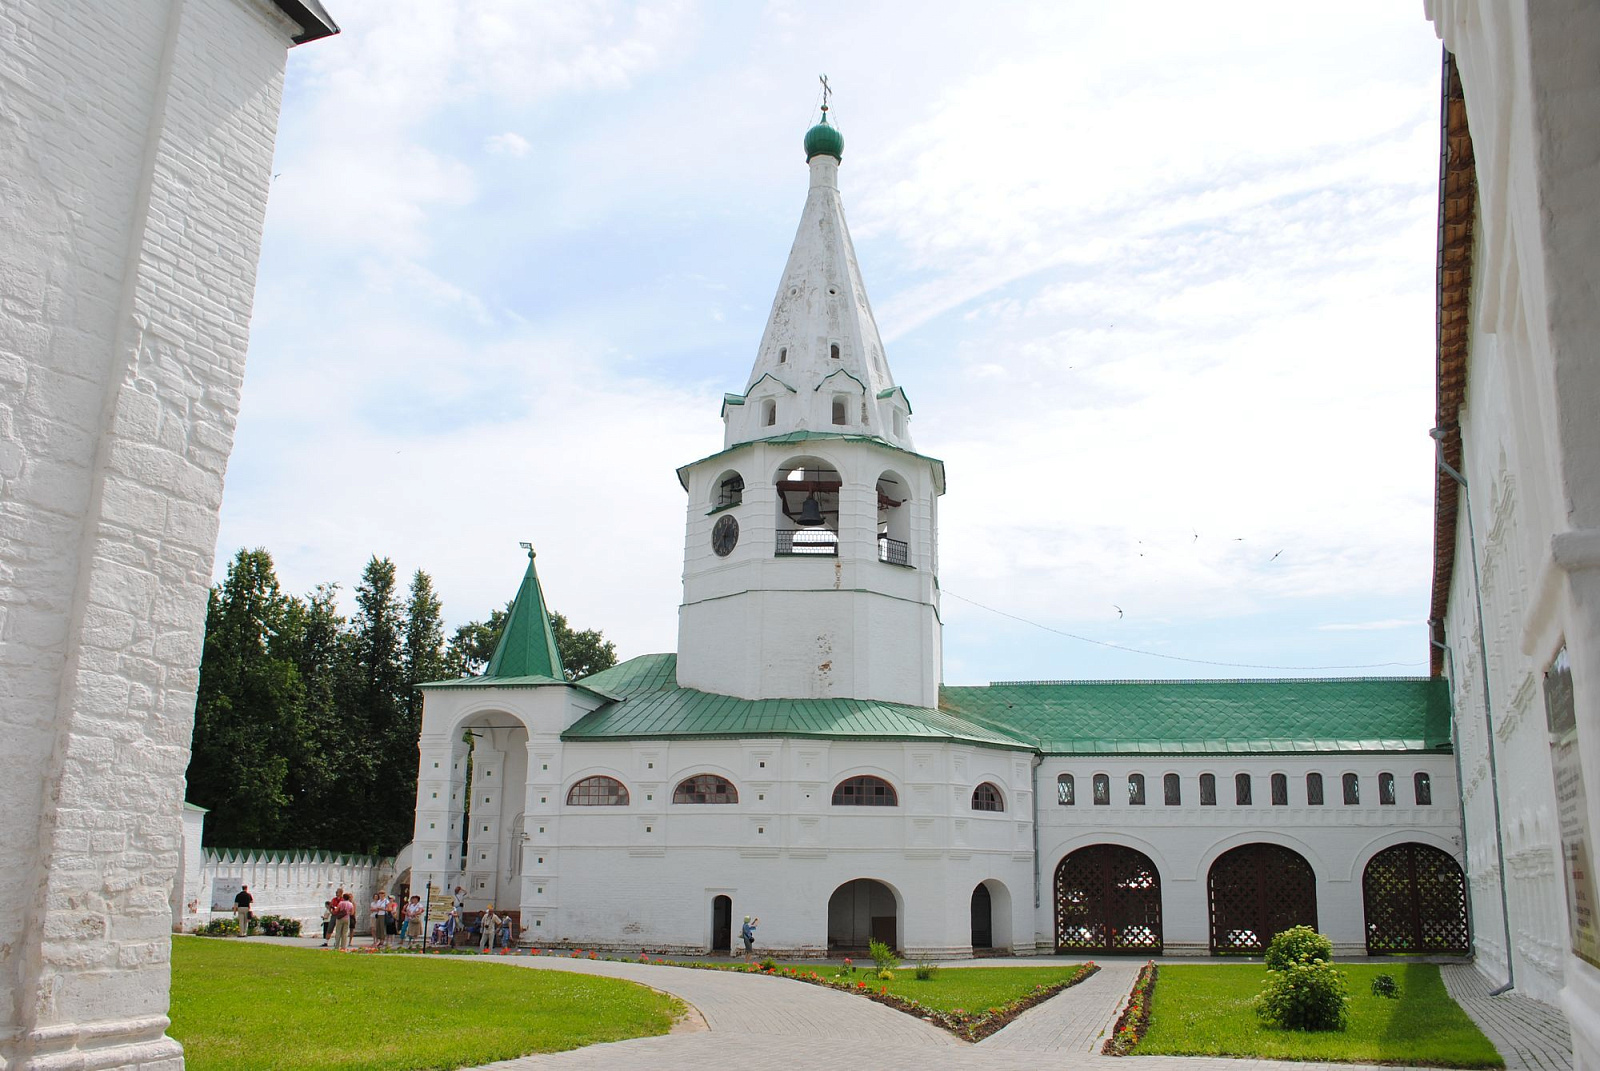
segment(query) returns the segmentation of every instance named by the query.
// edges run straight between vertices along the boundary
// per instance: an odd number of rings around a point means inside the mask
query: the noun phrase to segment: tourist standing
[[[338,901],[335,915],[334,938],[334,949],[339,950],[348,950],[351,936],[351,929],[355,912],[355,905],[348,894],[342,894]]]
[[[756,932],[756,928],[759,923],[759,917],[745,916],[740,935],[744,946],[744,958],[749,959],[753,957],[753,946]]]
[[[500,920],[495,913],[492,902],[486,908],[479,920],[480,936],[480,952],[491,950],[494,944],[496,931]]]
[[[247,885],[241,885],[240,892],[236,895],[234,913],[238,924],[239,934],[241,938],[247,937],[249,932],[249,923],[253,898],[249,892]]]
[[[371,947],[376,948],[386,947],[387,941],[388,899],[386,893],[380,890],[375,893],[370,905],[371,927]]]
[[[412,895],[403,910],[403,919],[401,925],[401,940],[403,945],[423,925],[422,914],[424,909],[419,895]]]

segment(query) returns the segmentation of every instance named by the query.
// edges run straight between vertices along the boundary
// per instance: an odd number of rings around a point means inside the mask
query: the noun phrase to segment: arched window
[[[763,426],[774,426],[776,422],[776,402],[772,399],[766,399],[762,405],[762,418]]]
[[[626,806],[629,802],[628,792],[624,785],[615,779],[607,776],[592,776],[579,781],[572,786],[567,797],[568,806]]]
[[[836,360],[840,359],[841,355],[839,344],[830,344],[830,358]]]
[[[681,804],[738,804],[738,790],[722,776],[713,774],[699,774],[686,779],[679,783],[674,792],[673,802]]]
[[[1287,781],[1286,775],[1281,773],[1273,773],[1270,782],[1271,802],[1273,806],[1286,806],[1288,802]]]
[[[997,786],[989,782],[984,782],[975,788],[971,802],[971,809],[977,811],[1001,812],[1005,810],[1002,796]]]
[[[848,421],[848,398],[844,395],[836,395],[832,397],[831,412],[831,422],[835,425],[846,425]]]
[[[1342,778],[1343,794],[1343,800],[1346,805],[1359,805],[1360,799],[1359,776],[1354,773],[1345,773]]]
[[[858,776],[844,780],[837,785],[832,794],[832,804],[838,806],[881,806],[890,807],[897,806],[897,796],[893,786],[881,779],[873,776]]]
[[[1208,773],[1204,773],[1199,776],[1200,806],[1216,806],[1216,786],[1215,775]]]
[[[1394,775],[1390,772],[1381,772],[1378,777],[1379,805],[1395,805],[1397,795]]]
[[[716,499],[714,504],[716,508],[725,508],[741,504],[744,487],[743,477],[739,473],[730,471],[724,474],[719,481]]]
[[[1145,779],[1143,775],[1138,773],[1133,773],[1128,776],[1128,796],[1130,805],[1141,806],[1145,804]]]
[[[1164,806],[1181,806],[1181,781],[1179,775],[1175,773],[1167,773],[1163,778]]]
[[[1096,774],[1093,778],[1092,786],[1093,796],[1093,804],[1098,805],[1109,805],[1110,800],[1109,783],[1109,777],[1105,774]]]
[[[1075,777],[1070,773],[1062,773],[1057,777],[1058,795],[1058,804],[1064,806],[1075,806]]]
[[[1324,802],[1324,792],[1322,775],[1316,771],[1306,774],[1306,782],[1307,804],[1311,806],[1322,806]]]
[[[1429,774],[1423,772],[1419,772],[1414,775],[1415,804],[1419,806],[1426,806],[1431,805],[1431,780]]]
[[[1251,775],[1247,773],[1240,773],[1235,775],[1236,805],[1241,806],[1250,806],[1252,802],[1252,786]]]

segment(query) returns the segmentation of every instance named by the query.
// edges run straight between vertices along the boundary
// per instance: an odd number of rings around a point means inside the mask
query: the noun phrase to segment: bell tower
[[[936,708],[942,666],[937,574],[937,500],[944,491],[943,463],[915,452],[909,429],[911,405],[890,374],[843,213],[838,184],[844,137],[829,121],[825,102],[821,119],[803,138],[810,183],[802,216],[744,392],[723,397],[724,449],[677,471],[688,496],[683,601],[680,610],[678,681],[684,687],[745,698],[859,698]]]

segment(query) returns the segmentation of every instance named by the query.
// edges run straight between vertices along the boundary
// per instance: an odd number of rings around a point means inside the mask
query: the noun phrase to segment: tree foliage
[[[503,629],[510,606],[456,628],[446,645],[443,607],[428,573],[417,569],[403,594],[393,561],[372,556],[353,591],[354,612],[348,619],[339,612],[339,585],[322,583],[303,598],[282,593],[270,553],[260,548],[239,551],[209,598],[186,798],[209,809],[204,840],[218,846],[394,853],[412,837],[423,682],[483,673]],[[550,618],[569,680],[615,665],[615,647],[597,630],[574,631],[560,613]]]

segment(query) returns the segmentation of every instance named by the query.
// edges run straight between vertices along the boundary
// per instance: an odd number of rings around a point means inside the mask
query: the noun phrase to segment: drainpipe
[[[1444,459],[1443,442],[1446,432],[1441,428],[1433,428],[1429,434],[1436,442],[1436,463],[1439,469],[1457,483],[1461,490],[1463,507],[1466,514],[1469,534],[1469,553],[1472,562],[1486,733],[1486,749],[1491,782],[1491,795],[1505,943],[1507,981],[1489,993],[1498,996],[1514,988],[1514,952],[1509,914],[1501,807],[1498,786],[1496,753],[1485,624],[1470,491],[1466,478]]]
[[[1042,806],[1039,791],[1039,770],[1042,763],[1042,755],[1036,753],[1032,757],[1032,775],[1034,810],[1032,825],[1033,853],[1033,877],[1034,907],[1033,926],[1035,930],[1034,946],[1037,953],[1038,914],[1041,903],[1041,875],[1039,822]]]
[[[1450,719],[1452,748],[1458,796],[1458,806],[1462,824],[1462,844],[1466,845],[1466,807],[1461,759],[1461,749],[1454,716]],[[1447,675],[1451,682],[1456,680],[1453,647],[1433,637],[1437,634],[1442,635],[1443,622],[1431,618],[1428,622],[1430,644],[1443,652],[1448,666]],[[1470,854],[1463,850],[1465,889],[1469,930],[1473,925],[1471,870]],[[1471,937],[1469,933],[1469,947],[1472,947]]]

